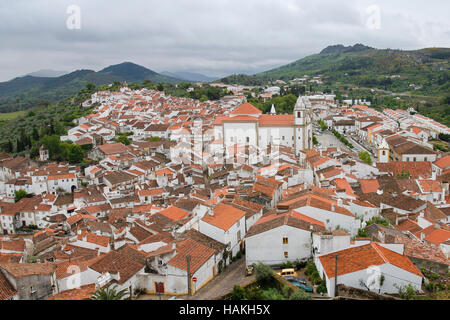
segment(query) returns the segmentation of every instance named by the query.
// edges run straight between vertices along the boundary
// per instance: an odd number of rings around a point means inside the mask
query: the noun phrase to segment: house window
[[[30,293],[32,294],[36,292],[36,288],[33,284],[30,288]]]
[[[287,258],[288,258],[288,252],[284,252],[284,257]]]
[[[287,237],[283,237],[283,244],[288,244],[288,238]]]
[[[249,143],[250,142],[250,138],[248,137],[246,137],[246,142]]]
[[[416,157],[415,158],[414,156],[413,161],[416,162]]]

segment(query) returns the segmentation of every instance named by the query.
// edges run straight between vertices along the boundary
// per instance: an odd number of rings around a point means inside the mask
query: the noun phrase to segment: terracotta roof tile
[[[221,203],[213,208],[213,216],[209,215],[208,213],[203,217],[202,221],[203,221],[224,230],[227,230],[243,217],[245,217],[245,212],[234,207],[223,203]]]

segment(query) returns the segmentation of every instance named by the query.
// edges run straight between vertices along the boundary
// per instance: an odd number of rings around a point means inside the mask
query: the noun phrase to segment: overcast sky
[[[42,69],[72,71],[78,69],[92,69],[97,71],[109,65],[129,61],[139,64],[156,71],[193,71],[215,76],[222,76],[234,73],[256,73],[294,61],[305,56],[319,52],[328,45],[339,44],[350,45],[361,43],[377,48],[414,49],[429,47],[450,47],[450,1],[446,0],[339,0],[161,0],[157,1],[149,0],[1,0],[0,8],[0,81],[5,81],[21,75]],[[80,29],[69,29],[66,22],[76,16],[66,13],[69,5],[77,5],[80,10]]]

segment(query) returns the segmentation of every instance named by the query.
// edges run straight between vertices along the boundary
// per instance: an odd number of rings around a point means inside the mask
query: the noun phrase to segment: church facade
[[[217,141],[222,141],[223,146],[227,151],[234,146],[250,146],[257,147],[258,150],[266,150],[269,145],[275,146],[278,145],[293,148],[297,156],[301,150],[312,149],[313,145],[312,136],[312,111],[311,104],[306,97],[299,97],[295,106],[293,114],[277,115],[273,105],[270,114],[264,114],[257,108],[249,103],[244,103],[231,112],[230,114],[217,117],[214,122],[214,136]]]

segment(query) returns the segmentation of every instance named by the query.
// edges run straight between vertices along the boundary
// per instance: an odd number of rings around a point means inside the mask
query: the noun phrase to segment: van
[[[296,273],[295,269],[291,268],[287,269],[282,269],[281,273],[277,273],[280,275],[284,277],[285,276],[290,276],[297,277],[297,273]]]

